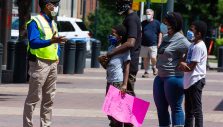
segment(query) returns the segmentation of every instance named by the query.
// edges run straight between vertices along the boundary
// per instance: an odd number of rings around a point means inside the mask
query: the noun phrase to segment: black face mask
[[[121,15],[125,13],[129,8],[129,6],[127,5],[118,5],[116,8],[119,15]]]
[[[132,2],[131,4],[130,0],[117,0],[116,3],[116,9],[118,13],[118,14],[122,15],[123,14],[131,8]]]

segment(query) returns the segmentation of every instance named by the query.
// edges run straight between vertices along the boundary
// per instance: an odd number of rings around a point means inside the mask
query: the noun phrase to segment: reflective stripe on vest
[[[33,20],[37,23],[38,29],[40,33],[40,39],[47,40],[51,39],[53,35],[54,32],[58,33],[57,30],[56,24],[53,20],[52,23],[52,29],[49,24],[46,20],[42,15],[38,15],[34,17],[33,16],[31,20]],[[58,56],[57,54],[58,48],[58,44],[56,43],[54,44],[52,44],[46,47],[36,49],[32,49],[28,44],[28,47],[30,51],[30,53],[34,55],[38,58],[49,60],[58,60]],[[56,36],[58,36],[57,33]]]

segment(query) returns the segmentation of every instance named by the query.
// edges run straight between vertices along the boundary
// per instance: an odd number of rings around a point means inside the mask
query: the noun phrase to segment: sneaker
[[[157,76],[158,70],[156,68],[152,68],[153,72],[154,77],[156,74]]]
[[[142,76],[142,78],[149,78],[149,76],[148,72],[145,72]]]

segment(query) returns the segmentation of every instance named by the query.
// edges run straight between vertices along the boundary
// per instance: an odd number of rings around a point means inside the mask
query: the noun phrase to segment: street
[[[108,127],[109,122],[105,114],[101,110],[104,98],[105,92],[105,86],[106,82],[105,75],[106,77],[105,70],[101,68],[97,69],[87,68],[84,70],[84,74],[65,75],[60,74],[58,75],[57,90],[53,112],[53,122],[52,127]],[[22,120],[23,106],[27,93],[28,88],[28,84],[0,84],[0,127],[22,127]],[[203,101],[204,123],[204,127],[218,127],[222,126],[223,122],[223,73],[218,72],[214,71],[207,71],[206,85],[203,92]],[[136,83],[135,87],[137,96],[151,103],[142,127],[158,127],[158,122],[155,106],[152,93],[154,76],[150,75],[150,78],[141,78],[142,73],[143,75],[143,70],[140,70],[137,76],[138,77]],[[36,108],[33,120],[34,120],[34,127],[39,127],[39,103]]]

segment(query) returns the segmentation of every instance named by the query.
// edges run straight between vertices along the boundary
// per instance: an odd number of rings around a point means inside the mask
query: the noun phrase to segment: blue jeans
[[[168,110],[169,105],[171,109],[172,124],[173,126],[178,125],[184,125],[184,113],[182,107],[183,98],[184,94],[183,83],[183,77],[176,76],[166,77],[162,77],[156,76],[155,80],[154,78],[153,91],[154,99],[157,109],[158,116],[159,122],[159,126],[168,126],[171,124],[170,119],[170,114]]]

